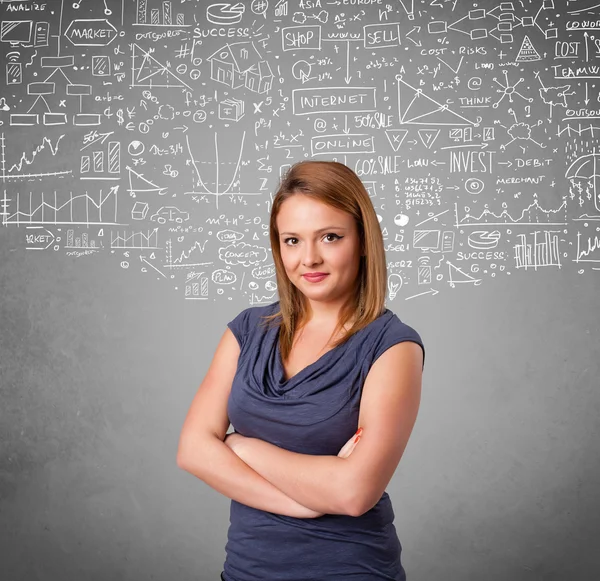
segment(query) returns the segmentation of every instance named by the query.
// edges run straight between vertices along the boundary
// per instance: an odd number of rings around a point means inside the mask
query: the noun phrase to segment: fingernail
[[[363,429],[361,426],[356,432],[355,434],[358,435],[362,434]]]
[[[353,443],[357,443],[361,436],[359,435],[357,435],[354,439]]]

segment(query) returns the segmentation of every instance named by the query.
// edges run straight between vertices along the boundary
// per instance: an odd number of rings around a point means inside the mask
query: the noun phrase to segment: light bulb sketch
[[[403,286],[403,279],[399,274],[393,273],[388,276],[388,280],[387,284],[388,288],[388,296],[390,300],[394,300],[397,294]]]

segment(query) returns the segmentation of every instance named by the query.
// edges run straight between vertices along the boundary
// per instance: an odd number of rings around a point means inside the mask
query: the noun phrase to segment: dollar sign
[[[124,120],[123,115],[123,110],[121,109],[120,108],[117,112],[117,121],[119,126],[123,124]]]

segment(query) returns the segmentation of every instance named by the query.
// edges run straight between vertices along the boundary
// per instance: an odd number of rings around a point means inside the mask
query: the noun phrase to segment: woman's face
[[[276,219],[282,258],[286,273],[290,280],[310,301],[343,303],[353,292],[358,282],[361,248],[357,226],[352,215],[301,194],[295,194],[282,203]],[[303,275],[318,272],[327,274],[322,280],[313,282]]]

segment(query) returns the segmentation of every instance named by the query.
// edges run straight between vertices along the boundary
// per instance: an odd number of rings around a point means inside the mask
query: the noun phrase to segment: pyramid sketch
[[[541,60],[541,57],[534,47],[530,40],[527,34],[524,39],[518,54],[515,60],[519,62],[529,62]]]
[[[477,126],[477,124],[455,112],[450,109],[447,104],[441,104],[427,95],[420,89],[415,88],[405,82],[402,78],[398,78],[398,101],[399,123],[404,124],[439,125],[451,125],[455,126],[468,125]]]
[[[134,43],[132,51],[132,58],[133,62],[132,71],[132,86],[145,87],[154,87],[171,88],[184,86],[191,90],[191,87],[183,81],[168,68],[157,60],[149,53]]]

